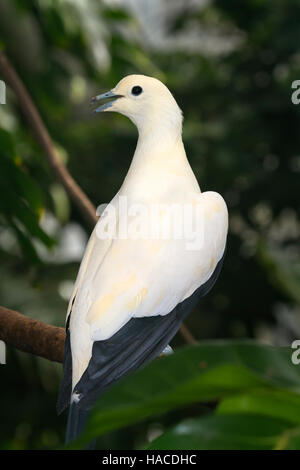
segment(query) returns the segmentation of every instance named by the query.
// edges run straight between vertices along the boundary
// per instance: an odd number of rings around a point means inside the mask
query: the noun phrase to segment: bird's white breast
[[[138,147],[130,169],[120,190],[111,203],[116,210],[118,226],[121,217],[127,217],[129,225],[137,222],[137,215],[132,212],[130,216],[119,210],[122,197],[127,200],[127,209],[138,203],[145,208],[144,223],[147,224],[152,205],[161,205],[162,209],[154,226],[165,222],[168,215],[168,207],[176,205],[182,208],[189,207],[195,212],[200,211],[201,225],[197,228],[200,242],[193,245],[190,235],[194,231],[190,228],[179,238],[128,237],[123,238],[101,239],[97,234],[101,217],[91,237],[79,272],[74,291],[76,295],[70,322],[73,365],[73,385],[75,385],[88,365],[94,341],[108,339],[133,317],[142,317],[168,314],[179,303],[190,296],[196,289],[210,278],[225,249],[227,230],[227,209],[223,198],[215,192],[201,193],[195,177],[186,158],[181,139],[169,148],[169,153],[158,148],[150,152],[149,145]],[[182,222],[178,222],[177,228]]]

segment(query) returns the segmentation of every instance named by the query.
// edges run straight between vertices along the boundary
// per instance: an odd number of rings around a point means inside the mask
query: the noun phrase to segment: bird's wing
[[[72,390],[73,362],[71,350],[70,327],[70,320],[77,296],[80,291],[85,274],[92,259],[96,259],[97,255],[99,260],[103,259],[111,243],[111,240],[106,240],[101,244],[97,243],[97,237],[95,229],[91,235],[84,254],[69,303],[66,318],[66,336],[64,348],[63,375],[57,405],[57,410],[59,414],[64,410],[69,403]]]
[[[98,242],[97,238],[96,229],[94,229],[87,244],[83,258],[81,262],[80,266],[74,286],[72,294],[69,301],[66,318],[66,324],[68,324],[70,315],[76,298],[79,290],[85,277],[86,272],[89,266],[93,260],[97,259],[100,264],[111,244],[113,242],[109,239],[103,240],[101,244],[97,243]]]
[[[189,297],[180,303],[169,314],[138,318],[132,318],[116,333],[110,339],[93,342],[92,355],[88,366],[74,390],[74,395],[78,400],[79,407],[83,409],[89,409],[103,392],[117,381],[131,372],[148,363],[162,352],[177,332],[182,322],[195,306],[200,297],[204,296],[213,286],[217,279],[221,269],[224,257],[224,253],[211,277],[203,284]]]
[[[216,193],[211,192],[201,194],[195,203],[202,205],[202,219],[203,232],[196,248],[191,241],[190,249],[187,249],[186,240],[119,240],[112,240],[99,264],[94,260],[95,250],[102,241],[95,241],[90,253],[87,248],[88,267],[82,268],[82,275],[71,317],[71,343],[73,366],[73,388],[83,406],[89,406],[97,395],[119,378],[159,354],[178,330],[183,317],[193,306],[197,298],[211,288],[219,272],[225,247],[227,231],[227,210],[224,200]]]
[[[114,334],[132,317],[143,317],[161,315],[166,315],[180,302],[191,295],[198,287],[209,279],[223,254],[227,232],[227,209],[223,198],[215,192],[208,192],[197,195],[194,202],[197,206],[201,206],[201,214],[202,218],[199,222],[199,227],[195,227],[197,234],[191,231],[190,238],[185,234],[185,238],[173,239],[116,239],[111,242],[100,263],[95,263],[95,270],[90,264],[89,269],[85,274],[84,288],[89,294],[90,301],[85,316],[85,320],[90,326],[92,340],[104,340],[109,338]]]

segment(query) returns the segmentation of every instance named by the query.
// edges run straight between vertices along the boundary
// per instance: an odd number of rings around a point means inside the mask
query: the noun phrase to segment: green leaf
[[[179,350],[173,355],[154,361],[144,369],[138,371],[122,381],[103,395],[99,400],[92,412],[85,432],[78,443],[80,445],[99,435],[168,411],[183,405],[195,402],[219,399],[243,393],[249,393],[253,390],[286,389],[298,394],[300,390],[300,372],[298,367],[293,365],[290,358],[291,352],[286,348],[276,348],[248,342],[222,341],[212,341]]]
[[[29,238],[11,221],[11,224],[15,232],[21,248],[24,255],[28,257],[34,264],[40,263],[41,261],[36,251],[34,246]]]
[[[13,141],[11,137],[10,133],[5,130],[0,128],[0,148],[2,153],[4,153],[12,159],[15,155],[15,150]]]
[[[278,390],[259,390],[248,393],[223,399],[218,407],[217,412],[221,414],[236,413],[241,413],[258,414],[282,419],[300,425],[300,395],[297,395],[288,391]]]
[[[39,225],[38,220],[36,214],[12,191],[7,199],[0,200],[0,210],[1,208],[6,215],[7,213],[9,217],[14,217],[14,219],[18,219],[26,230],[28,234],[39,239],[48,247],[52,247],[55,241],[45,233],[43,229]]]
[[[12,192],[16,194],[21,198],[27,201],[29,205],[39,217],[41,215],[44,205],[44,197],[42,191],[32,178],[27,174],[17,162],[16,158],[13,160],[3,155],[1,160],[2,172],[0,179],[0,187],[2,192],[8,193]]]
[[[119,21],[127,21],[132,19],[132,18],[125,10],[116,8],[106,8],[102,10],[102,17],[105,19]]]
[[[279,250],[261,241],[258,246],[258,257],[262,264],[264,265],[273,284],[277,286],[290,297],[300,304],[300,292],[299,288],[300,276],[300,262],[298,257],[290,256],[284,249]]]
[[[270,417],[240,414],[242,415],[220,415],[204,416],[197,419],[187,420],[167,431],[161,436],[154,440],[147,449],[190,450],[270,450],[277,447],[288,429],[288,424],[283,421]]]
[[[300,450],[300,427],[293,429],[285,431],[279,440],[277,444],[275,449],[278,450]]]
[[[43,194],[41,190],[32,178],[23,171],[19,170],[15,175],[15,179],[17,187],[16,188],[20,195],[26,199],[30,206],[36,213],[40,217],[44,207],[44,198]]]

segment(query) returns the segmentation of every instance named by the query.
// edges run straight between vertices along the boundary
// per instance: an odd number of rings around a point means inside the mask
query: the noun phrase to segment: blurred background
[[[127,118],[112,114],[94,116],[88,104],[93,95],[109,90],[125,75],[139,73],[153,76],[163,81],[173,93],[185,116],[183,136],[188,157],[202,190],[214,190],[222,194],[229,208],[230,223],[227,253],[222,273],[215,288],[197,307],[185,323],[198,340],[210,338],[252,338],[272,345],[288,345],[300,336],[299,190],[300,186],[300,107],[291,103],[291,83],[300,77],[300,2],[296,0],[243,0],[126,0],[0,0],[0,45],[21,77],[39,110],[52,137],[60,157],[76,180],[96,206],[109,202],[121,185],[135,148],[137,131]],[[7,87],[6,105],[0,105],[0,249],[1,263],[0,304],[54,325],[63,326],[68,301],[90,229],[53,175],[19,107],[13,92]],[[67,414],[57,417],[55,407],[62,370],[61,365],[8,348],[6,366],[0,366],[1,394],[0,449],[51,449],[63,442]],[[107,435],[99,439],[98,448],[129,449],[143,445],[180,417],[193,416],[197,404],[152,420]],[[172,344],[176,349],[185,343],[179,333]]]

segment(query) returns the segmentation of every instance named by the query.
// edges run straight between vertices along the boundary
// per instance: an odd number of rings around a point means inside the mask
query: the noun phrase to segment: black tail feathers
[[[66,433],[66,444],[77,439],[83,431],[85,427],[87,421],[89,410],[80,409],[76,403],[71,403],[69,408],[69,412]],[[96,439],[84,447],[86,449],[95,449],[96,443]]]

